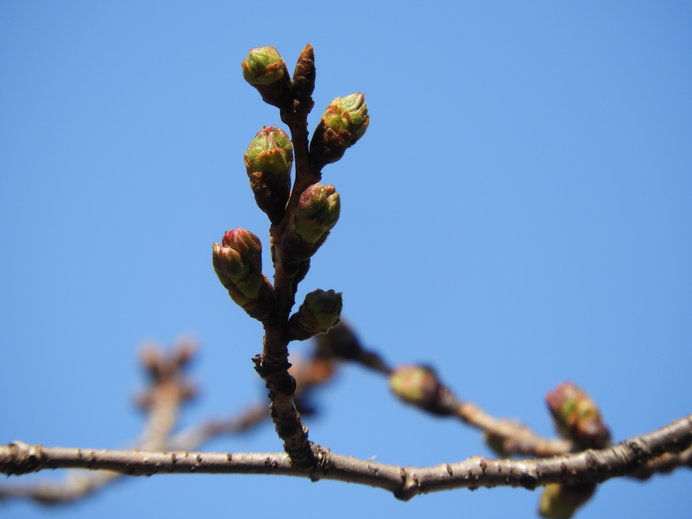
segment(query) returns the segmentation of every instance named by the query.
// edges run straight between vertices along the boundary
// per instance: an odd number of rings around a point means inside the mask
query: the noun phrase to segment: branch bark
[[[313,47],[308,43],[301,53],[292,82],[290,98],[286,99],[287,105],[280,107],[281,119],[290,129],[295,161],[295,180],[282,220],[270,226],[271,255],[275,271],[274,276],[275,305],[272,315],[262,322],[265,330],[262,355],[254,357],[255,368],[264,381],[269,392],[270,414],[278,435],[283,442],[285,450],[296,466],[309,467],[317,463],[314,446],[308,439],[308,428],[303,424],[294,400],[297,384],[289,372],[288,347],[290,340],[288,325],[289,316],[294,304],[298,284],[309,270],[310,260],[296,261],[287,254],[283,239],[301,194],[309,185],[319,181],[321,173],[310,163],[307,118],[313,104],[311,96],[315,77]]]
[[[521,460],[493,460],[475,456],[460,462],[421,468],[391,465],[339,455],[322,448],[317,449],[318,464],[310,468],[296,466],[285,453],[215,453],[193,452],[154,452],[48,447],[15,442],[0,448],[0,471],[11,476],[48,469],[75,468],[112,471],[129,475],[148,475],[171,473],[241,474],[260,474],[308,477],[314,481],[324,478],[366,485],[391,491],[398,499],[407,500],[419,494],[451,489],[504,486],[521,487],[531,489],[551,483],[600,483],[611,478],[641,472],[648,465],[655,469],[658,458],[665,456],[668,470],[673,455],[689,466],[689,451],[692,445],[692,414],[655,431],[631,438],[609,448],[553,457]]]

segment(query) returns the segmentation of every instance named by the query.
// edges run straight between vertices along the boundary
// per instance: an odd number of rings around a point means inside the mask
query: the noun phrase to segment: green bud
[[[307,294],[305,300],[304,304],[314,320],[317,329],[322,333],[326,332],[332,327],[338,324],[343,305],[341,293],[337,293],[333,290],[324,291],[319,289]]]
[[[273,84],[282,78],[285,74],[286,66],[284,61],[275,47],[269,46],[252,48],[247,57],[241,64],[243,75],[246,81],[254,86],[265,86]]]
[[[258,207],[265,212],[273,223],[280,221],[283,216],[290,193],[290,174],[293,158],[293,151],[291,141],[287,134],[276,126],[265,126],[256,135],[248,147],[244,156],[244,160],[251,187]]]
[[[610,431],[602,421],[600,412],[594,401],[581,389],[573,383],[565,382],[546,395],[546,400],[558,431],[564,438],[571,440],[578,446],[582,448],[604,448],[610,444]]]
[[[369,119],[367,107],[362,93],[355,93],[344,97],[337,97],[329,104],[322,117],[326,127],[338,131],[346,131],[352,135],[352,145],[364,135],[369,124]]]
[[[313,136],[310,147],[311,158],[318,167],[337,161],[342,157],[346,149],[356,143],[364,134],[369,124],[368,110],[362,93],[356,93],[343,97],[337,97],[327,107]]]
[[[288,175],[291,169],[293,158],[293,150],[291,141],[288,135],[282,130],[275,126],[264,126],[256,135],[249,145],[244,156],[246,168],[249,174],[256,171],[272,174],[279,176]]]
[[[570,519],[578,509],[582,506],[591,498],[595,491],[596,485],[592,483],[570,485],[559,483],[553,483],[545,486],[540,499],[539,512],[542,517],[553,519]]]
[[[291,92],[291,82],[285,62],[274,47],[259,47],[251,50],[247,57],[241,64],[244,78],[257,89],[264,101],[283,110],[291,110],[293,105],[293,98]]]
[[[337,223],[340,213],[340,198],[333,185],[312,184],[302,193],[295,213],[295,217],[290,226],[293,231],[306,241],[312,244],[319,242]]]
[[[339,323],[341,311],[343,306],[341,293],[337,293],[333,290],[324,291],[322,290],[316,290],[307,294],[303,303],[296,314],[291,316],[289,323],[289,330],[292,338],[298,340],[304,340],[320,333],[325,333],[331,328]]]

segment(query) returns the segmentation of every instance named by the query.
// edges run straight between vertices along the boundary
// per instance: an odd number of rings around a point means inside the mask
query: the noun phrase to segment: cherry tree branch
[[[112,471],[129,475],[148,475],[171,473],[246,474],[281,475],[336,480],[390,490],[398,499],[407,500],[419,494],[451,489],[504,486],[521,487],[531,489],[551,483],[569,483],[602,482],[611,478],[636,473],[649,464],[654,468],[658,457],[684,453],[685,464],[689,465],[689,450],[692,445],[692,415],[688,415],[660,429],[628,439],[612,447],[553,457],[522,460],[493,460],[475,456],[460,462],[421,468],[391,465],[339,455],[322,448],[316,449],[319,464],[311,468],[296,466],[285,453],[214,453],[179,451],[173,452],[154,452],[48,447],[15,442],[0,448],[0,471],[11,476],[48,469],[75,468]]]

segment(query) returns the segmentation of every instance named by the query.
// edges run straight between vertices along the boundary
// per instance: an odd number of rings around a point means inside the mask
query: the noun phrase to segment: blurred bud
[[[363,354],[363,348],[359,338],[351,327],[342,319],[338,325],[330,329],[328,333],[323,335],[316,336],[316,341],[318,356],[322,356],[327,358],[346,359],[350,360],[357,359]]]
[[[248,147],[244,156],[244,160],[251,187],[258,207],[265,212],[273,223],[278,222],[283,216],[290,192],[290,174],[293,158],[293,151],[291,141],[287,134],[276,126],[266,126],[259,131]]]
[[[283,59],[275,47],[269,46],[252,48],[247,57],[241,64],[243,75],[246,81],[254,86],[266,86],[276,82],[284,76],[286,68],[285,63]]]
[[[392,392],[404,402],[414,405],[434,414],[443,415],[448,415],[452,412],[449,405],[449,398],[451,394],[447,388],[441,384],[435,371],[431,367],[416,365],[403,365],[394,369],[389,378],[389,385]]]
[[[596,488],[596,484],[590,483],[571,485],[559,483],[553,483],[545,486],[540,499],[539,512],[542,517],[553,519],[568,519],[572,517],[579,507],[583,506],[593,495]]]
[[[311,159],[320,167],[338,160],[342,157],[346,149],[356,143],[364,134],[369,124],[368,110],[362,93],[357,93],[342,97],[337,97],[330,103],[324,113],[312,139],[310,147]]]
[[[572,441],[580,448],[604,448],[610,444],[610,431],[602,421],[601,415],[595,403],[582,389],[570,382],[565,382],[546,395],[546,400],[558,431],[563,437]]]
[[[276,48],[269,46],[252,48],[247,57],[241,64],[243,75],[247,82],[257,89],[265,102],[281,108],[291,108],[290,82],[286,65]]]
[[[291,230],[313,245],[321,240],[337,223],[340,213],[340,198],[333,185],[312,184],[301,194],[294,218],[290,226]]]
[[[424,406],[435,399],[439,383],[435,372],[429,368],[416,365],[404,365],[396,368],[389,378],[389,384],[390,388],[394,394],[405,402],[418,406]]]
[[[221,243],[213,243],[212,248],[212,257],[214,269],[222,285],[228,290],[231,297],[238,305],[242,307],[253,317],[261,320],[269,311],[272,290],[268,280],[261,272],[262,265],[261,256],[262,247],[259,238],[252,233],[242,228],[225,232]]]
[[[316,290],[307,294],[303,303],[297,312],[289,319],[289,332],[292,338],[296,340],[304,340],[321,333],[325,333],[331,328],[339,323],[340,316],[342,309],[342,294],[331,290],[326,291],[320,290]]]

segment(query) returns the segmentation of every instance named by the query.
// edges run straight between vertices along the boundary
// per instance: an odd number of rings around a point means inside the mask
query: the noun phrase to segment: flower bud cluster
[[[269,312],[272,299],[272,289],[266,277],[262,275],[261,244],[259,238],[252,233],[242,228],[226,231],[221,243],[213,243],[212,248],[212,257],[214,269],[221,283],[228,291],[233,300],[253,317],[260,319]]]
[[[298,163],[293,195],[291,191],[291,171],[294,158],[292,141],[284,131],[274,126],[265,126],[253,138],[244,155],[245,167],[257,205],[268,215],[272,225],[270,229],[273,261],[277,270],[277,292],[280,296],[275,303],[273,289],[261,270],[261,243],[256,236],[243,229],[228,231],[221,242],[213,244],[213,264],[218,277],[235,302],[254,317],[264,319],[274,310],[283,312],[286,303],[292,303],[296,288],[309,269],[310,259],[323,243],[338,220],[340,212],[340,198],[333,185],[320,185],[321,167],[339,159],[350,146],[363,136],[370,121],[363,94],[359,93],[334,99],[327,107],[309,145],[307,138],[307,117],[313,105],[312,95],[315,81],[314,49],[308,43],[298,57],[293,77],[289,77],[287,65],[275,47],[267,46],[253,48],[241,64],[243,76],[248,83],[258,90],[264,100],[280,109],[281,118],[290,128],[297,147]],[[318,290],[307,295],[303,304],[288,321],[292,338],[303,339],[325,332],[338,323],[342,305],[341,294]]]
[[[321,290],[316,290],[307,294],[303,303],[299,309],[289,320],[289,332],[292,339],[299,340],[304,340],[328,331],[339,323],[342,306],[342,295],[332,290],[325,291]]]
[[[291,141],[287,134],[279,128],[274,126],[265,126],[256,135],[249,145],[244,156],[245,166],[258,207],[268,215],[272,223],[278,222],[283,216],[290,192],[290,173],[293,161],[293,150]]]

